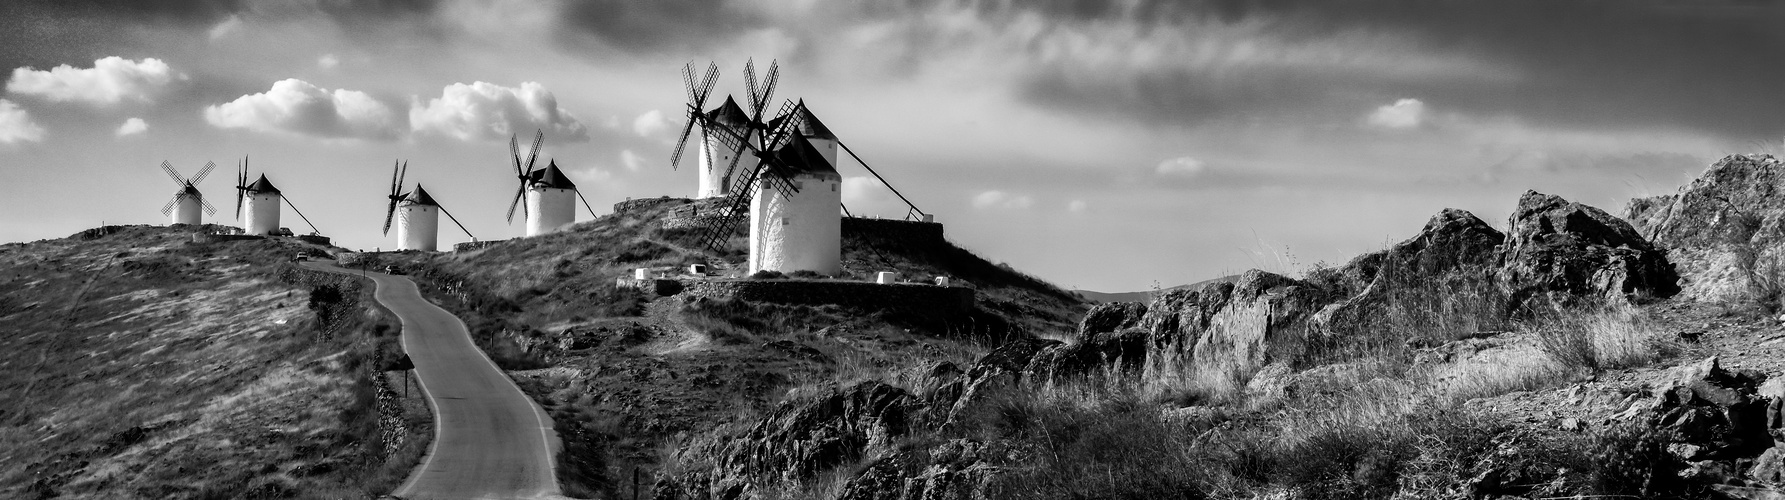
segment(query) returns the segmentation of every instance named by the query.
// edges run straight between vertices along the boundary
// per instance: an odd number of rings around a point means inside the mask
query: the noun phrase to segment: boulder
[[[1494,274],[1505,235],[1469,212],[1457,209],[1445,209],[1431,218],[1417,235],[1382,251],[1361,255],[1343,266],[1311,273],[1307,280],[1333,297],[1335,302],[1324,307],[1312,320],[1319,330],[1332,335],[1345,336],[1388,328],[1380,323],[1387,318],[1405,318],[1406,314],[1388,314],[1388,308],[1405,305],[1408,300],[1429,301],[1442,293],[1465,293],[1470,290],[1496,290]],[[1438,310],[1442,307],[1425,307],[1421,304],[1413,307]],[[1495,309],[1503,308],[1496,302]]]
[[[768,416],[757,421],[741,432],[717,432],[706,436],[678,453],[678,461],[684,464],[704,464],[668,481],[674,484],[658,486],[655,498],[739,498],[768,484],[791,484],[857,461],[863,457],[890,451],[894,440],[908,432],[906,408],[915,398],[902,389],[874,381],[868,381],[838,390],[808,401],[784,403]]]
[[[1655,403],[1651,421],[1654,426],[1672,431],[1674,441],[1669,448],[1685,460],[1722,460],[1754,457],[1773,445],[1768,433],[1766,413],[1768,402],[1756,394],[1764,376],[1751,372],[1727,370],[1720,365],[1718,358],[1713,356],[1697,363],[1675,367],[1652,391]]]
[[[1017,339],[1005,343],[979,359],[965,374],[936,392],[940,394],[959,394],[953,401],[936,398],[931,399],[931,412],[946,410],[943,417],[926,419],[931,421],[940,422],[946,427],[956,427],[977,421],[989,411],[995,411],[997,405],[1014,391],[1018,390],[1026,369],[1037,354],[1045,350],[1061,345],[1058,341],[1038,339]]]
[[[876,460],[844,485],[838,499],[843,500],[968,500],[994,497],[998,478],[1003,469],[1000,464],[1018,462],[1022,454],[1001,442],[985,442],[956,438],[926,450],[904,450]]]
[[[1080,335],[1092,335],[1101,333],[1114,332],[1138,326],[1148,310],[1147,304],[1138,302],[1115,302],[1097,305],[1087,312],[1080,324],[1079,329]]]
[[[1511,311],[1516,311],[1541,298],[1565,304],[1586,300],[1620,300],[1641,296],[1664,298],[1679,292],[1678,277],[1664,253],[1646,240],[1628,223],[1599,209],[1550,195],[1526,191],[1510,219],[1511,230],[1501,252],[1499,278],[1502,287],[1508,291]]]
[[[1785,218],[1785,165],[1771,155],[1733,155],[1720,159],[1678,193],[1632,200],[1626,208],[1626,217],[1642,235],[1668,251],[1668,258],[1676,264],[1681,278],[1682,294],[1692,299],[1710,301],[1771,301],[1777,306],[1779,287],[1777,280],[1785,268]]]

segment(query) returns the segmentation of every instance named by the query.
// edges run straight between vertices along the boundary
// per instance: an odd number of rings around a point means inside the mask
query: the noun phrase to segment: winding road
[[[474,345],[462,320],[422,298],[414,282],[404,277],[378,273],[363,273],[376,283],[375,298],[400,318],[402,326],[402,345],[415,364],[415,371],[436,417],[436,435],[428,453],[407,480],[391,495],[410,500],[562,498],[553,469],[557,441],[549,417]],[[348,274],[362,274],[359,270],[344,269],[324,260],[304,263],[311,269]]]

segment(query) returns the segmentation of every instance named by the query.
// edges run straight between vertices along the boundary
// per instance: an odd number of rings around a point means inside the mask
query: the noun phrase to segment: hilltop
[[[699,247],[697,230],[664,226],[664,220],[686,201],[671,199],[580,222],[557,233],[486,244],[475,250],[436,254],[394,252],[360,257],[367,266],[397,265],[405,270],[428,294],[468,323],[477,342],[551,412],[570,450],[559,470],[569,494],[613,493],[635,468],[643,470],[647,488],[662,460],[661,450],[679,448],[688,437],[737,420],[739,414],[766,410],[787,395],[900,370],[929,361],[967,362],[1007,339],[1067,335],[1088,305],[1075,295],[954,246],[941,236],[863,229],[863,225],[916,223],[846,221],[843,229],[843,276],[835,279],[797,276],[769,278],[789,283],[871,279],[876,271],[896,271],[912,281],[949,276],[955,286],[971,289],[977,307],[960,314],[938,314],[899,306],[796,304],[676,295],[660,297],[615,284],[638,267],[679,274],[692,264],[706,264],[716,274],[742,275],[744,236],[734,235],[723,252]]]
[[[11,498],[220,498],[224,497],[371,498],[396,485],[425,447],[427,415],[416,407],[406,414],[372,362],[394,331],[351,283],[307,278],[286,263],[299,251],[324,256],[325,248],[284,238],[195,243],[191,232],[217,229],[194,227],[105,226],[60,239],[0,245],[0,353],[0,402],[0,496]]]

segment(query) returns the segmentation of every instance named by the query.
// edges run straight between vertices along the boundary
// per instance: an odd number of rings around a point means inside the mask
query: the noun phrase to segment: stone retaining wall
[[[453,250],[456,252],[463,252],[481,249],[508,241],[509,240],[492,240],[488,241],[481,241],[467,242],[455,244]]]
[[[843,237],[860,237],[869,236],[905,240],[944,240],[943,223],[927,222],[893,219],[883,219],[852,217],[846,217],[841,220]]]
[[[657,198],[646,198],[622,201],[613,205],[613,213],[618,214],[647,209],[656,206],[668,204],[686,204],[692,201],[685,198],[674,198],[665,196]]]
[[[877,284],[869,282],[834,280],[748,280],[718,279],[692,280],[666,280],[680,282],[683,294],[716,298],[733,298],[753,301],[815,305],[831,304],[868,309],[893,309],[922,314],[957,314],[969,312],[974,306],[974,291],[968,288],[939,286],[924,284]]]

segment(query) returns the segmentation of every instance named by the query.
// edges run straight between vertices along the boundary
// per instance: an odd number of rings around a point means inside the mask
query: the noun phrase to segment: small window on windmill
[[[781,220],[782,225],[790,225],[790,218],[786,217],[782,217]]]
[[[796,191],[799,190],[804,189],[803,181],[793,181],[792,184]]]

